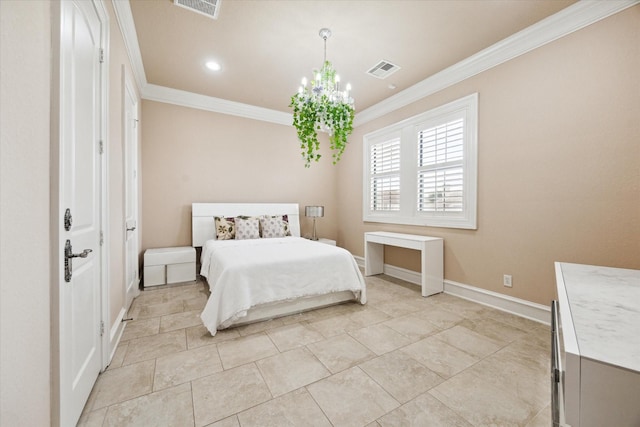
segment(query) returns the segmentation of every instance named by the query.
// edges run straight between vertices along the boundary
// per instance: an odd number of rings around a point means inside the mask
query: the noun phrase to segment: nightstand
[[[318,242],[334,246],[336,246],[336,241],[334,240],[324,238],[320,238],[316,241]]]

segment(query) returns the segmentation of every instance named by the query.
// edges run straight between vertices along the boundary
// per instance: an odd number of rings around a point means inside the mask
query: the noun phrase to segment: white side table
[[[319,238],[317,241],[321,243],[327,244],[329,245],[336,246],[336,241],[334,240],[323,238]]]
[[[147,287],[174,283],[192,281],[196,281],[196,252],[194,247],[173,247],[171,248],[164,248],[146,249],[144,256],[144,286]]]
[[[413,249],[421,251],[421,278],[422,296],[430,296],[444,291],[443,274],[443,239],[434,237],[387,232],[364,232],[365,254],[365,276],[375,275],[383,273],[384,267],[384,245],[394,246]]]

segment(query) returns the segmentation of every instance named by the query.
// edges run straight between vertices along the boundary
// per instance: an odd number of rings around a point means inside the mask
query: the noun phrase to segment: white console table
[[[387,245],[419,250],[421,251],[421,280],[422,296],[430,296],[444,291],[443,278],[443,239],[434,237],[387,232],[366,232],[364,237],[365,249],[365,276],[368,276],[383,273],[384,265],[384,245]]]

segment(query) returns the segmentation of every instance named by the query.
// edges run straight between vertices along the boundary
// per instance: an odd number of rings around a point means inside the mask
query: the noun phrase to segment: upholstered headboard
[[[297,203],[192,203],[192,247],[201,247],[208,240],[216,238],[214,217],[258,216],[263,215],[288,215],[290,231],[293,236],[300,236],[299,207]]]

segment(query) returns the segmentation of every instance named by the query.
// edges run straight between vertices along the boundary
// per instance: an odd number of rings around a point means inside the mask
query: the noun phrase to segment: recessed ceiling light
[[[391,90],[395,90],[397,88],[396,84],[389,84],[388,87]]]
[[[213,71],[219,71],[221,68],[220,64],[214,61],[207,61],[205,65],[207,68]]]

